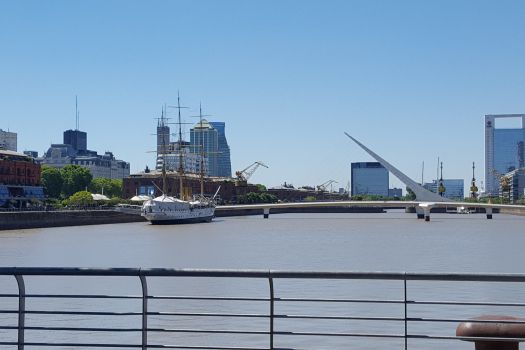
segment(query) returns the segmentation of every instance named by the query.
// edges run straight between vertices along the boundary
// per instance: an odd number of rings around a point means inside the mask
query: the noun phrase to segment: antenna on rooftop
[[[75,122],[76,130],[79,130],[79,118],[78,103],[78,99],[76,94],[75,99]]]

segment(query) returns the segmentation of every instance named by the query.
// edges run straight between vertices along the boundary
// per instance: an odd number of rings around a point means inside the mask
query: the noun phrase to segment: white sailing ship
[[[203,193],[204,167],[204,151],[201,144],[201,159],[200,174],[201,192],[199,196],[190,201],[183,198],[183,182],[184,172],[182,148],[179,149],[179,168],[177,171],[179,179],[180,199],[167,195],[166,184],[166,167],[163,160],[162,172],[163,186],[162,195],[145,201],[142,207],[141,215],[153,224],[167,224],[184,223],[209,222],[213,219],[215,211],[215,197],[219,190],[215,194],[212,198],[205,197]],[[180,108],[180,99],[178,95],[178,114],[179,136],[179,146],[182,147],[182,138]],[[202,124],[202,110],[200,114]]]

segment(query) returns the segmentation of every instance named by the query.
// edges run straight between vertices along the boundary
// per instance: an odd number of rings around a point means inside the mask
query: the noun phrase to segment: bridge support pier
[[[486,210],[486,218],[488,219],[492,219],[492,208],[488,208],[484,209]]]
[[[430,208],[425,208],[424,213],[424,219],[426,222],[430,221]]]
[[[268,219],[269,217],[270,212],[270,208],[264,208],[263,211],[263,217],[264,219]]]
[[[430,214],[431,208],[436,204],[432,203],[421,203],[417,208],[416,206],[416,210],[418,213],[418,219],[421,212],[423,213],[424,220],[427,222],[430,221]]]

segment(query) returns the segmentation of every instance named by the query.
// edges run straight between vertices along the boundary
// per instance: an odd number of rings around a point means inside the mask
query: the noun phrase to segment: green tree
[[[257,184],[254,186],[256,186],[259,192],[266,192],[267,190],[266,186],[265,186],[261,184]]]
[[[44,165],[41,172],[41,179],[44,190],[47,196],[51,198],[59,198],[62,190],[63,180],[60,169]]]
[[[79,191],[70,196],[67,201],[68,205],[75,206],[87,206],[91,205],[95,202],[94,201],[90,192],[86,191]]]
[[[416,196],[414,192],[408,187],[406,187],[406,190],[407,194],[405,195],[405,199],[411,201],[411,200],[415,200],[416,198]]]
[[[92,176],[89,170],[80,166],[76,165],[68,165],[61,169],[61,173],[63,180],[62,191],[62,195],[67,198],[77,192],[85,190],[92,180]]]
[[[95,178],[97,179],[92,179],[90,184],[88,187],[89,191],[93,193],[100,193],[105,195],[110,198],[115,197],[122,198],[122,184],[123,184],[122,180],[105,178]]]
[[[237,202],[240,204],[246,204],[267,203],[274,203],[278,201],[278,198],[275,196],[266,192],[260,193],[252,192],[250,192],[245,195],[242,195],[238,197]]]

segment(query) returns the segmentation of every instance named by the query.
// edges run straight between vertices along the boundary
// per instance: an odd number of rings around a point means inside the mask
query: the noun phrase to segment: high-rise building
[[[16,152],[17,150],[17,133],[6,131],[0,129],[0,150],[8,150]]]
[[[519,200],[525,198],[525,168],[521,168],[512,171],[504,175],[509,179],[509,199],[511,203],[515,203]],[[506,196],[500,185],[499,192],[500,190],[500,196]]]
[[[52,144],[48,151],[44,153],[43,157],[38,159],[41,164],[61,168],[67,165],[74,164],[89,169],[94,178],[101,178],[122,179],[130,175],[130,163],[115,158],[112,152],[105,152],[103,156],[94,151],[87,149],[87,133],[77,130],[68,130],[64,132],[64,144]]]
[[[86,151],[87,149],[87,133],[79,130],[66,130],[63,134],[63,143],[66,144],[70,145],[77,151]]]
[[[218,131],[205,119],[204,119],[193,126],[190,130],[190,136],[191,152],[194,153],[199,154],[203,151],[208,167],[205,172],[209,176],[219,176],[218,171],[218,157],[219,153],[218,144]]]
[[[218,165],[218,177],[232,177],[231,165],[230,148],[227,142],[225,134],[225,122],[210,122],[211,125],[217,130],[218,134],[218,153],[217,157]]]
[[[388,197],[391,198],[401,198],[402,196],[402,189],[400,188],[390,188],[389,191]]]
[[[182,168],[185,173],[190,173],[199,174],[201,166],[201,158],[200,154],[190,153],[190,143],[186,141],[182,141],[180,147],[178,142],[171,142],[167,151],[159,155],[157,159],[156,168],[157,171],[161,171],[164,165],[167,172],[168,171],[178,171],[180,167],[180,161],[182,158]],[[208,169],[207,159],[202,159],[203,169]]]
[[[375,195],[387,197],[389,194],[389,171],[378,162],[358,162],[356,163],[351,163],[351,192],[352,196],[359,195]]]
[[[163,116],[159,119],[157,127],[157,159],[159,159],[159,156],[164,153],[167,153],[169,147],[170,141],[170,129],[166,122],[166,120]]]
[[[485,115],[485,173],[486,195],[497,196],[499,193],[499,185],[497,173],[504,174],[525,166],[525,161],[524,157],[525,151],[524,147],[525,141],[525,114],[507,114],[503,115]],[[521,128],[496,128],[497,120],[502,118],[510,118],[521,119]]]
[[[443,179],[443,185],[445,188],[445,192],[443,193],[443,197],[453,199],[464,199],[464,179]],[[423,187],[431,191],[432,192],[436,193],[439,185],[439,181],[433,179],[431,183],[425,183]]]

